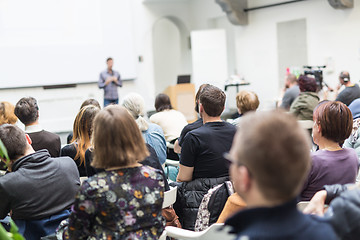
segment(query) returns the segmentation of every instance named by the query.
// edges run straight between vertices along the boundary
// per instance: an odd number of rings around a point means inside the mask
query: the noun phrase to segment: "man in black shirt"
[[[339,80],[341,85],[339,85],[338,90],[343,84],[345,87],[345,89],[339,93],[339,94],[336,99],[336,101],[340,101],[349,106],[352,101],[358,98],[360,98],[360,89],[358,85],[359,84],[354,84],[350,81],[350,77],[349,72],[344,71],[340,73]]]
[[[204,125],[187,133],[182,146],[181,153],[179,173],[177,177],[177,181],[182,182],[187,182],[199,178],[215,178],[224,177],[229,175],[229,167],[226,161],[223,157],[224,153],[229,151],[231,147],[232,141],[236,131],[236,127],[228,123],[221,120],[220,116],[223,111],[226,97],[224,92],[217,87],[209,85],[202,90],[200,97],[199,113],[203,120]]]
[[[181,133],[179,138],[175,141],[174,146],[174,152],[180,154],[181,152],[181,147],[184,141],[185,137],[187,133],[202,126],[203,125],[203,121],[202,118],[200,118],[194,122],[189,124],[184,127]],[[202,84],[199,88],[196,95],[195,100],[195,110],[198,114],[199,112],[199,107],[200,95],[205,86],[209,86],[209,84]]]

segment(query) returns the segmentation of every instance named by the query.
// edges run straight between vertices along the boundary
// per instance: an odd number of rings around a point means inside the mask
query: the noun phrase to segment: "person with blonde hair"
[[[85,151],[91,146],[91,142],[92,128],[93,121],[96,115],[100,110],[97,106],[89,105],[82,108],[77,115],[74,122],[73,129],[73,137],[70,144],[64,146],[61,150],[61,156],[68,156],[72,158],[77,163],[79,173],[81,177],[87,176],[86,169],[86,165],[90,163],[85,161]]]
[[[130,93],[124,97],[122,101],[122,106],[126,108],[135,120],[144,138],[145,142],[149,144],[155,151],[161,165],[165,163],[166,159],[166,143],[164,135],[161,127],[156,124],[148,122],[145,118],[145,104],[144,100],[142,96],[136,93]]]
[[[4,102],[0,102],[0,125],[5,124],[14,124],[16,123],[18,119],[14,113],[15,106],[13,105],[9,102],[3,101]]]
[[[250,91],[243,90],[239,92],[236,97],[236,103],[238,110],[238,114],[239,112],[240,116],[232,121],[230,122],[234,125],[238,125],[241,116],[248,112],[252,111],[256,111],[260,103],[257,94],[251,91]]]
[[[72,212],[69,218],[69,225],[65,233],[71,239],[158,239],[166,226],[161,213],[164,193],[164,180],[160,171],[151,167],[142,165],[138,162],[145,159],[149,154],[140,131],[135,121],[125,108],[117,105],[110,105],[99,112],[95,118],[94,122],[93,145],[93,158],[92,167],[105,169],[105,171],[98,173],[84,181],[76,197]]]

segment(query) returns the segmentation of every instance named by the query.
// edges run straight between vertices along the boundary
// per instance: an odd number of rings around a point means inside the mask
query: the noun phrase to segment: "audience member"
[[[217,194],[216,200],[210,201],[207,207],[210,212],[210,225],[212,219],[216,222],[229,195],[228,191],[224,183],[229,180],[229,166],[223,156],[224,152],[229,152],[236,129],[236,127],[226,122],[221,121],[220,116],[223,111],[226,97],[224,92],[218,88],[212,85],[204,87],[200,95],[200,100],[199,113],[203,120],[204,125],[187,133],[181,151],[180,166],[177,181],[182,183],[178,183],[178,196],[174,208],[179,218],[183,228],[193,230],[198,216],[198,210],[204,196],[211,189],[220,184],[222,185]]]
[[[238,110],[238,112],[240,116],[232,121],[230,123],[237,126],[241,118],[241,116],[248,112],[255,111],[256,111],[260,103],[259,104],[259,100],[257,94],[251,91],[249,91],[243,90],[238,93],[236,97],[236,102]]]
[[[170,100],[169,96],[161,93],[162,94],[158,94],[155,100],[155,107],[157,113],[153,114],[150,118],[150,122],[154,123],[160,126],[163,130],[166,141],[173,145],[180,135],[182,130],[187,124],[186,118],[182,113],[178,111],[173,109]],[[167,158],[177,160],[179,159],[177,155],[173,150],[174,149],[169,149],[167,156]]]
[[[148,153],[140,131],[133,118],[125,108],[115,105],[111,105],[100,111],[94,119],[94,134],[93,138],[94,148],[94,158],[92,165],[96,168],[102,168],[106,170],[97,174],[84,181],[76,197],[72,212],[69,219],[68,235],[72,239],[92,238],[97,239],[158,239],[164,229],[165,222],[161,214],[164,190],[164,180],[161,172],[151,167],[141,165],[137,162],[147,157]]]
[[[187,133],[202,126],[203,125],[203,121],[201,117],[199,117],[196,121],[185,126],[182,130],[179,138],[175,141],[174,148],[174,152],[178,153],[179,155],[181,152],[181,147],[183,143],[185,137]],[[200,95],[204,87],[209,86],[209,84],[201,84],[196,94],[195,99],[195,110],[199,115],[199,107]]]
[[[298,82],[299,81],[300,94],[294,101],[291,105],[290,110],[290,112],[300,120],[312,120],[313,118],[313,112],[314,108],[318,105],[319,101],[319,98],[317,92],[316,94],[317,87],[316,80],[313,78],[304,75],[300,75]]]
[[[334,185],[328,185],[324,186],[324,190],[317,192],[304,210],[304,213],[311,214],[316,214],[325,218],[330,223],[340,239],[355,240],[359,239],[360,233],[360,191],[359,184],[350,184],[344,185],[336,184]],[[329,208],[325,207],[325,204],[329,204]]]
[[[220,116],[224,109],[224,107],[226,96],[224,92],[215,86],[206,86],[203,90],[200,96],[200,102],[199,111],[204,123],[203,126],[188,133],[185,137],[181,152],[180,167],[177,181],[186,182],[199,178],[214,178],[229,176],[228,167],[222,153],[229,151],[236,131],[236,127],[228,123],[221,120]]]
[[[243,117],[237,134],[235,138],[228,158],[232,162],[230,170],[231,176],[236,192],[243,198],[247,205],[247,209],[239,212],[225,222],[226,225],[230,225],[238,235],[237,239],[336,239],[335,233],[329,225],[316,217],[302,214],[298,211],[296,198],[306,177],[310,164],[308,145],[310,144],[305,133],[300,127],[294,117],[283,112],[273,111],[274,112],[251,113]]]
[[[340,184],[353,183],[355,182],[358,169],[358,158],[355,150],[341,147],[345,139],[348,138],[352,130],[352,116],[351,112],[346,105],[338,101],[329,101],[318,106],[314,112],[313,139],[314,143],[319,146],[319,150],[311,154],[312,162],[312,167],[301,193],[301,201],[309,201],[317,191],[321,190],[324,185],[329,184]]]
[[[339,81],[340,83],[337,89],[338,90],[340,89],[341,85],[345,85],[345,89],[340,92],[337,97],[336,100],[342,102],[348,106],[350,105],[353,100],[360,98],[360,89],[358,85],[359,84],[355,84],[350,81],[350,76],[349,72],[345,71],[342,71],[339,76]]]
[[[44,130],[39,123],[39,108],[36,99],[32,97],[25,97],[20,99],[17,103],[15,107],[15,114],[19,119],[25,126],[25,131],[30,137],[32,141],[32,146],[35,151],[43,149],[47,149],[52,157],[59,157],[60,153],[61,144],[60,137],[53,133]]]
[[[285,89],[286,89],[281,102],[280,107],[288,111],[290,110],[290,107],[294,100],[298,97],[300,93],[300,89],[299,89],[297,77],[293,74],[288,74],[285,81]]]
[[[67,157],[51,158],[48,151],[42,150],[35,152],[31,146],[31,138],[15,125],[5,124],[0,127],[0,138],[7,150],[10,159],[9,172],[0,178],[0,219],[3,219],[7,214],[11,212],[11,217],[15,222],[19,228],[19,232],[27,239],[40,239],[40,237],[54,233],[56,228],[62,220],[69,215],[69,208],[74,202],[74,197],[80,184],[79,177],[74,161]]]
[[[16,116],[14,113],[15,106],[10,103],[5,101],[2,102],[0,102],[0,125],[5,124],[14,124],[16,123],[18,118]]]
[[[81,177],[87,176],[86,169],[86,165],[89,165],[90,163],[85,161],[85,151],[90,147],[91,143],[91,139],[93,127],[93,121],[96,115],[100,110],[97,106],[91,105],[87,105],[80,110],[75,119],[73,126],[73,138],[70,144],[64,146],[61,150],[61,156],[68,156],[72,158],[75,162],[77,166],[79,173]]]
[[[161,165],[165,163],[166,159],[166,141],[161,127],[153,123],[150,123],[145,120],[145,112],[144,108],[145,103],[143,97],[136,93],[130,93],[123,98],[122,102],[122,106],[125,107],[134,118],[141,132],[146,143],[148,143],[155,151],[159,161]]]
[[[352,132],[350,135],[350,137],[345,140],[343,147],[346,148],[354,148],[357,153],[359,160],[360,158],[360,140],[359,136],[360,132],[360,99],[355,99],[349,106],[349,108],[352,113],[353,119],[353,123]]]
[[[80,110],[84,107],[89,105],[93,105],[99,108],[100,110],[101,108],[101,107],[98,101],[94,99],[90,98],[91,99],[86,99],[82,104],[80,108]],[[73,138],[73,132],[71,132],[67,137],[67,144],[70,144]]]

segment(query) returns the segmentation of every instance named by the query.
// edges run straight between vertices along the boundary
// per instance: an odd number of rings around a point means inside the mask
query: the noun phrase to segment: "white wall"
[[[307,22],[307,32],[308,62],[303,65],[323,65],[332,62],[332,66],[324,71],[324,80],[334,87],[338,81],[337,76],[341,70],[349,70],[353,81],[359,82],[360,76],[360,70],[359,66],[360,56],[360,0],[354,0],[354,9],[336,10],[330,6],[326,0],[312,0],[258,10],[249,12],[249,24],[245,26],[233,26],[235,33],[236,57],[236,68],[239,74],[242,74],[252,85],[241,88],[253,90],[258,93],[261,103],[260,108],[266,109],[274,107],[279,93],[279,79],[283,77],[278,75],[277,36],[276,23],[304,18]],[[212,1],[202,0],[193,0],[190,5],[193,16],[192,29],[207,29],[213,26],[210,22],[225,15],[219,6]],[[248,0],[248,8],[282,2],[279,0]]]
[[[280,22],[303,18],[307,19],[308,55],[308,64],[315,65],[325,64],[325,59],[332,58],[334,63],[333,71],[324,75],[326,81],[331,85],[336,85],[338,72],[345,69],[350,71],[352,79],[357,82],[360,78],[360,70],[359,66],[360,56],[360,0],[354,0],[355,9],[345,10],[336,10],[331,7],[326,0],[312,0],[249,12],[249,26],[234,26],[235,35],[236,61],[235,65],[239,73],[242,73],[251,84],[245,88],[257,91],[260,98],[262,109],[273,107],[279,92],[279,83],[277,56],[276,24]],[[183,24],[183,29],[190,31],[195,30],[208,29],[214,26],[214,20],[223,18],[225,15],[215,1],[203,0],[156,2],[145,4],[140,0],[132,0],[131,5],[133,13],[133,23],[134,27],[135,51],[138,56],[142,56],[145,61],[137,63],[136,68],[138,78],[133,81],[126,82],[120,90],[120,97],[131,91],[135,91],[139,93],[145,98],[148,110],[153,109],[155,93],[153,42],[152,36],[154,23],[160,19],[168,17],[179,19]],[[102,91],[97,88],[96,83],[87,85],[80,85],[75,89],[43,90],[39,88],[31,88],[0,91],[1,101],[7,100],[14,103],[22,97],[32,95],[39,99],[42,122],[49,131],[56,131],[71,130],[73,120],[82,100],[91,97],[98,98],[102,103]],[[276,2],[279,0],[249,0],[249,7]],[[187,71],[191,70],[190,64],[184,67],[187,58],[182,58],[182,65]],[[190,51],[185,52],[189,55]]]
[[[254,11],[249,13],[249,25],[244,27],[236,27],[237,62],[239,71],[244,73],[247,79],[252,82],[252,87],[259,95],[262,100],[269,102],[277,97],[279,90],[278,79],[283,76],[278,76],[276,26],[278,22],[288,21],[298,19],[305,18],[307,22],[307,29],[308,63],[303,63],[310,65],[325,65],[327,58],[332,58],[334,63],[333,69],[326,69],[324,76],[324,80],[333,86],[337,84],[337,77],[340,71],[345,69],[350,71],[352,79],[358,81],[360,77],[359,61],[360,57],[360,0],[355,0],[354,9],[346,10],[335,10],[324,0],[312,0],[276,7]],[[262,4],[269,4],[269,1],[262,1]],[[248,1],[255,5],[254,1]]]

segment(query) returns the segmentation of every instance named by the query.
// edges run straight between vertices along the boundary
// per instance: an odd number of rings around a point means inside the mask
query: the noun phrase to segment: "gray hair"
[[[142,131],[146,131],[149,127],[148,123],[147,122],[144,117],[145,116],[144,109],[145,102],[142,96],[136,93],[129,93],[123,98],[122,102],[122,106],[126,108],[128,111],[134,118],[141,132]]]

